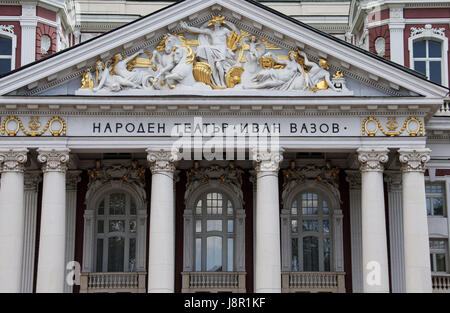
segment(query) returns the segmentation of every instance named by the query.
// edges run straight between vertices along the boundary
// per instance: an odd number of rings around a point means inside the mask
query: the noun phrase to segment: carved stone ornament
[[[402,164],[402,172],[425,172],[425,165],[430,159],[431,154],[431,150],[426,148],[427,149],[399,149],[399,159]]]
[[[242,175],[244,171],[236,166],[232,161],[228,166],[222,167],[218,165],[212,165],[208,167],[204,168],[198,168],[198,162],[194,162],[194,167],[190,169],[186,172],[187,182],[185,195],[185,199],[188,199],[189,196],[203,184],[209,184],[212,182],[216,182],[220,184],[227,184],[233,190],[235,194],[239,199],[241,203],[243,202],[242,181]]]
[[[159,150],[147,149],[148,156],[147,154],[147,159],[150,164],[150,169],[152,174],[166,172],[170,172],[175,173],[176,168],[174,163],[178,160],[178,154],[174,152],[163,149]]]
[[[0,150],[0,156],[1,172],[24,172],[24,165],[27,160],[27,155],[28,149],[11,149],[7,150]]]
[[[282,199],[286,199],[287,196],[296,188],[297,188],[299,183],[310,181],[308,182],[316,182],[325,185],[327,189],[331,191],[337,199],[340,199],[339,184],[338,182],[339,178],[339,174],[340,170],[336,167],[332,167],[331,163],[327,162],[327,166],[321,167],[314,165],[308,165],[304,167],[300,168],[295,168],[295,162],[291,162],[290,168],[282,171],[284,179],[282,190]]]
[[[257,148],[254,148],[251,150],[252,158],[256,163],[256,169],[257,173],[262,172],[277,172],[279,169],[279,165],[283,158],[283,154],[282,156],[283,151],[282,149],[278,151],[261,151]]]
[[[445,28],[433,28],[431,24],[426,24],[424,28],[416,27],[411,27],[411,37],[419,36],[438,36],[445,37]]]
[[[35,191],[35,193],[38,189],[39,184],[42,180],[42,172],[37,170],[35,171],[26,171],[24,177],[24,189],[30,191]]]
[[[167,33],[156,47],[136,49],[129,55],[117,53],[108,61],[99,60],[82,74],[81,85],[78,94],[94,94],[100,92],[113,93],[131,90],[135,93],[150,91],[191,90],[220,90],[224,89],[245,90],[274,90],[313,94],[319,92],[338,95],[348,91],[343,77],[333,80],[329,71],[329,63],[321,58],[318,63],[311,61],[304,51],[277,51],[282,49],[270,43],[265,39],[242,30],[224,16],[213,16],[210,20],[196,28],[181,20],[175,29],[183,33]]]
[[[14,25],[0,25],[0,31],[5,32],[7,32],[11,34],[14,34]]]
[[[101,187],[108,183],[119,188],[123,184],[127,184],[137,191],[142,200],[146,198],[145,189],[145,166],[139,166],[137,161],[132,162],[131,166],[118,165],[114,165],[107,167],[103,167],[99,161],[96,161],[95,168],[89,169],[88,174],[89,177],[88,192],[85,199],[89,199],[92,194]]]
[[[349,184],[349,188],[352,190],[360,190],[361,188],[361,175],[360,171],[355,171],[349,170],[347,171],[346,172],[346,180]]]
[[[363,148],[359,148],[357,151],[358,155],[358,159],[361,165],[360,168],[361,172],[370,171],[383,171],[385,166],[382,164],[388,162],[388,154],[389,150],[387,148],[371,149]]]
[[[65,148],[64,149],[38,148],[38,153],[37,160],[41,163],[43,163],[42,167],[43,173],[50,172],[67,172],[67,164],[69,161],[69,149]]]

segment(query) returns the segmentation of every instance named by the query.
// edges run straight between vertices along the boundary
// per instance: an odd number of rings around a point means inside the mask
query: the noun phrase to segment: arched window
[[[411,27],[411,35],[408,39],[408,46],[410,57],[410,67],[415,70],[427,76],[429,80],[448,87],[448,38],[446,37],[444,28],[433,28],[431,24],[428,24],[423,27]]]
[[[15,60],[16,38],[12,25],[0,25],[0,75],[9,72],[15,68]]]
[[[292,202],[290,208],[291,264],[291,271],[330,271],[331,267],[331,232],[330,211],[328,202],[316,192],[304,192],[295,197]]]
[[[99,202],[96,209],[95,262],[95,267],[97,272],[136,272],[137,209],[135,201],[128,193],[120,191],[114,191],[105,195]]]
[[[426,75],[428,79],[436,83],[442,84],[443,80],[443,71],[442,67],[443,63],[442,56],[442,42],[434,40],[416,40],[413,44],[413,69]]]
[[[194,238],[195,242],[194,253],[194,270],[200,272],[211,272],[234,271],[235,265],[234,259],[235,257],[235,209],[231,200],[224,194],[218,191],[213,191],[202,194],[196,201],[194,216],[194,221],[195,233]]]
[[[343,249],[343,216],[340,207],[339,191],[335,185],[329,181],[320,182],[314,179],[299,180],[293,179],[283,187],[283,208],[281,212],[282,269],[283,272],[343,272],[344,268]]]

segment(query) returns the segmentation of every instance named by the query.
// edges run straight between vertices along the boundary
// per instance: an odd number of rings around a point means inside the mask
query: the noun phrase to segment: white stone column
[[[279,164],[282,159],[282,155],[280,151],[272,152],[261,152],[256,149],[252,151],[253,158],[256,162],[257,192],[256,200],[257,204],[256,230],[255,287],[255,293],[281,293],[281,273],[280,240],[280,218],[279,197],[278,178]]]
[[[74,261],[75,249],[76,216],[77,196],[77,185],[81,180],[81,176],[80,178],[81,171],[68,171],[66,179],[66,239],[65,260],[65,264],[71,261]],[[64,293],[72,293],[73,287],[66,283],[64,285]]]
[[[36,29],[38,20],[36,14],[36,7],[37,1],[30,1],[22,1],[22,15],[20,18],[20,23],[22,35],[21,43],[21,66],[23,66],[34,61],[36,56]]]
[[[387,172],[385,179],[387,183],[388,197],[389,223],[390,251],[391,280],[392,292],[397,293],[405,293],[404,253],[403,234],[403,222],[402,193],[401,172]]]
[[[404,51],[404,36],[405,22],[403,18],[403,6],[392,6],[389,8],[390,12],[390,20],[389,24],[390,38],[390,57],[391,61],[395,62],[401,65],[404,65],[404,58],[405,60]]]
[[[0,292],[17,293],[21,291],[22,260],[23,256],[24,226],[24,164],[27,160],[27,149],[5,149],[0,151],[1,178],[0,193]]]
[[[176,159],[172,152],[163,150],[156,151],[148,148],[148,158],[152,175],[150,219],[148,279],[148,293],[174,293],[175,249],[174,192],[173,194],[175,165],[174,162]]]
[[[43,176],[43,188],[39,251],[37,274],[37,286],[36,291],[39,293],[61,293],[64,291],[65,279],[65,272],[66,220],[66,176],[67,164],[69,160],[69,149],[40,148],[38,151],[38,161],[42,163]]]
[[[358,171],[346,171],[347,176],[346,179],[349,184],[350,208],[351,245],[352,276],[352,291],[355,293],[363,293],[363,278],[362,255],[362,239],[361,216],[361,173]]]
[[[33,291],[34,274],[35,252],[37,217],[38,195],[38,189],[39,183],[42,179],[42,175],[41,171],[29,171],[25,172],[24,191],[24,206],[25,214],[24,237],[22,273],[22,280],[21,293],[32,293]]]
[[[376,292],[389,292],[389,283],[386,230],[383,177],[384,164],[388,161],[388,148],[360,148],[358,151],[358,159],[361,164],[361,210],[362,232],[363,278],[363,291],[367,293]]]
[[[425,163],[430,160],[430,149],[399,149],[399,159],[402,164],[403,198],[403,218],[404,240],[405,266],[405,288],[406,292],[419,293],[432,292],[431,269],[430,264],[429,239],[426,208],[425,183],[424,179]]]

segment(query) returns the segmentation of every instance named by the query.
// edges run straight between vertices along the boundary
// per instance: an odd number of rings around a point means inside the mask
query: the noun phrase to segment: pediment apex
[[[184,33],[187,40],[195,40],[187,30],[182,28],[180,22],[185,22],[189,27],[204,28],[214,16],[222,16],[231,24],[235,25],[238,31],[246,33],[248,38],[254,37],[266,41],[266,50],[279,58],[282,66],[289,62],[289,51],[303,52],[310,62],[320,66],[320,59],[328,61],[328,82],[324,74],[317,79],[296,80],[296,87],[283,86],[290,91],[305,91],[304,95],[311,96],[319,95],[316,89],[320,81],[334,91],[336,86],[343,89],[335,92],[325,90],[323,96],[353,95],[352,90],[346,88],[345,82],[347,78],[375,89],[387,96],[407,96],[416,95],[439,98],[445,96],[447,89],[427,81],[407,69],[371,54],[266,7],[257,2],[249,0],[185,0],[177,3],[98,37],[16,70],[0,78],[0,95],[39,95],[48,90],[75,80],[80,86],[88,68],[92,70],[99,61],[106,65],[119,53],[124,57],[139,53],[138,57],[145,58],[144,50],[153,54],[154,50],[167,34]],[[210,68],[198,69],[199,73],[205,70],[212,70],[211,83],[206,83],[207,87],[231,90],[225,81],[227,72],[220,74],[215,73],[214,64],[209,64]],[[271,84],[283,74],[274,70],[269,83],[261,88],[248,88],[254,90],[280,88]],[[242,81],[229,83],[240,88],[243,84],[242,70],[236,69],[231,76]],[[195,59],[192,63],[203,63],[195,46],[194,51]],[[256,79],[258,83],[268,79],[260,75],[259,79],[255,78],[256,73],[246,80]],[[230,68],[245,68],[242,62],[235,62]],[[130,95],[146,95],[142,90],[133,90]],[[164,92],[169,93],[171,88],[178,89],[177,84],[171,84]],[[244,53],[240,50],[242,60],[249,54],[248,46]],[[78,95],[91,95],[87,90],[81,90]],[[122,87],[119,95],[129,95]],[[279,49],[271,51],[267,49],[268,45]],[[340,82],[332,81],[335,74],[336,79],[343,78]],[[234,89],[229,95],[240,95]],[[168,74],[178,74],[173,68]],[[243,41],[235,43],[242,46]],[[257,61],[260,65],[261,55]],[[92,77],[93,81],[99,77]],[[202,83],[208,78],[203,78]]]

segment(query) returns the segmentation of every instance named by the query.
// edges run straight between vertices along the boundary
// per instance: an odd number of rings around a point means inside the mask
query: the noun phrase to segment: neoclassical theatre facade
[[[425,185],[425,181],[441,167],[432,158],[447,154],[446,124],[433,116],[446,102],[448,89],[409,69],[326,34],[253,1],[235,0],[191,0],[177,3],[117,29],[20,68],[0,77],[0,292],[433,292],[437,285],[431,273],[436,259],[430,258],[428,208],[438,210],[439,203],[426,195],[442,192],[440,185]],[[428,127],[435,133],[431,142]]]

